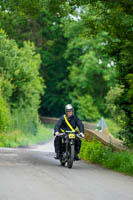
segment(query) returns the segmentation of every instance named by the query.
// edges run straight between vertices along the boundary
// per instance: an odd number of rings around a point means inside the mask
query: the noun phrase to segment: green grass
[[[38,132],[36,134],[26,133],[22,133],[22,131],[18,129],[14,130],[13,132],[7,133],[1,133],[0,136],[0,147],[11,147],[26,146],[34,144],[41,142],[43,142],[47,141],[52,138],[52,130],[51,130],[43,125],[41,124],[39,124],[38,128]]]
[[[82,144],[81,149],[79,156],[83,159],[89,161],[93,163],[100,164],[105,167],[111,169],[112,169],[115,171],[120,172],[131,175],[133,176],[133,153],[132,151],[114,152],[111,147],[104,146],[101,142],[93,140],[92,142],[88,141],[82,140]]]
[[[51,130],[43,125],[41,125],[43,124],[39,125],[38,132],[36,136],[30,136],[28,137],[29,145],[34,144],[41,142],[43,142],[47,141],[51,139],[53,135],[52,130]]]

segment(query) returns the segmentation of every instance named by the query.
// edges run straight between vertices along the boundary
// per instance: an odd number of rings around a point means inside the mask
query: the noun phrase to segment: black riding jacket
[[[76,115],[72,115],[71,117],[67,118],[68,121],[74,129],[77,127],[79,128],[80,132],[84,133],[84,126],[82,122],[80,121]],[[61,129],[69,131],[71,130],[65,121],[64,116],[63,114],[60,119],[59,119],[55,125],[54,129],[54,133],[57,132],[62,132]]]

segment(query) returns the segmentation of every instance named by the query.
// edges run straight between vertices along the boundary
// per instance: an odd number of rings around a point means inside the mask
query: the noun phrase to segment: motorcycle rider
[[[84,136],[84,127],[83,123],[79,120],[77,116],[73,114],[73,108],[71,104],[67,104],[65,107],[65,111],[66,115],[62,115],[60,119],[59,119],[55,125],[54,130],[54,135],[56,136],[54,142],[55,152],[56,154],[55,159],[59,159],[60,157],[61,151],[60,153],[61,145],[61,138],[60,133],[64,131],[63,130],[71,131],[70,127],[68,125],[65,120],[65,116],[72,127],[74,130],[77,126],[79,128],[80,134],[83,138]],[[81,141],[78,136],[76,136],[75,141],[75,160],[80,160],[80,158],[78,156],[79,151],[80,153]]]

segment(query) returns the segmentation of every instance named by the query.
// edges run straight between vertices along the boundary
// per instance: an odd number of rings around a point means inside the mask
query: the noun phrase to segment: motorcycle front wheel
[[[67,166],[68,168],[72,168],[74,159],[75,151],[74,145],[71,145],[70,152],[70,157],[67,162]]]

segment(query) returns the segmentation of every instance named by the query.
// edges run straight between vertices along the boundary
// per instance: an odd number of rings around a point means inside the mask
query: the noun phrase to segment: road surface
[[[18,148],[14,149],[4,148],[0,148],[0,200],[66,200],[133,200],[133,177],[128,176],[109,170],[97,165],[87,163],[83,161],[74,162],[74,165],[72,169],[65,167],[60,166],[59,161],[54,159],[53,141],[49,141],[51,142],[41,145],[35,145],[31,147],[27,148]]]

